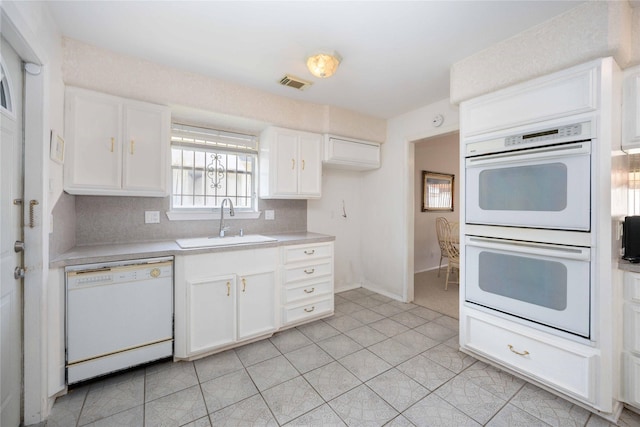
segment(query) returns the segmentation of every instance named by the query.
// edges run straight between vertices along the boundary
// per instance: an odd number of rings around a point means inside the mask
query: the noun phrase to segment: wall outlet
[[[275,220],[275,211],[273,210],[265,210],[265,220]]]
[[[160,216],[159,211],[145,211],[145,224],[153,224],[160,223]]]

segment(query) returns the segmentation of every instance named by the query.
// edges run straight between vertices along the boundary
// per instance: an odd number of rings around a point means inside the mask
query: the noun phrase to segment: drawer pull
[[[245,292],[246,288],[246,278],[242,278],[242,283],[243,285],[242,292]]]
[[[304,272],[304,273],[309,274],[313,274],[315,271],[315,269],[313,268],[310,270],[305,269]]]
[[[513,346],[509,344],[508,347],[510,351],[518,355],[523,356],[528,356],[530,353],[526,350],[522,352],[515,350]]]
[[[306,250],[303,252],[307,255],[313,255],[315,252],[315,250],[309,250],[311,251]]]
[[[227,296],[230,296],[230,293],[231,285],[229,281],[226,283],[227,289]]]
[[[311,290],[304,289],[304,292],[310,294],[308,293],[313,293],[315,290],[314,286],[312,289],[311,287]]]
[[[303,310],[308,313],[315,311],[313,310],[315,310],[315,306],[312,306],[310,309],[306,308]]]

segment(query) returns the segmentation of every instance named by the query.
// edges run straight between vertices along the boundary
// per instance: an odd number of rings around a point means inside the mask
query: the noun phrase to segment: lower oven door
[[[586,231],[590,231],[591,193],[591,170],[590,161],[591,141],[584,141],[575,143],[474,157],[466,159],[466,223],[522,227]]]
[[[465,301],[541,325],[587,338],[590,338],[590,264],[591,248],[552,245],[468,236],[465,240]]]

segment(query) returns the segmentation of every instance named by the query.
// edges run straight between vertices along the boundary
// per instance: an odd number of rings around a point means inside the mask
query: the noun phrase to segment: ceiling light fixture
[[[315,76],[319,78],[326,78],[332,76],[337,69],[342,59],[339,54],[335,52],[329,53],[318,53],[307,58],[307,66],[310,72]]]

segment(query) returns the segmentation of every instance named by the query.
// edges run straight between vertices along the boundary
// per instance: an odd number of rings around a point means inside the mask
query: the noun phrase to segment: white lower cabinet
[[[640,273],[625,272],[624,277],[623,339],[623,351],[622,392],[624,401],[630,405],[640,409]]]
[[[250,339],[271,334],[277,329],[276,307],[278,248],[259,249],[177,256],[175,263],[176,287],[175,358],[188,358],[225,348]]]
[[[236,308],[235,275],[229,275],[185,282],[188,299],[188,317],[187,330],[189,331],[187,345],[188,354],[194,354],[214,348],[230,344],[235,341]],[[230,292],[233,287],[234,293]]]
[[[311,244],[183,255],[175,256],[175,341],[174,358],[179,359],[194,359],[269,336],[279,329],[297,325],[331,315],[334,309],[333,241]]]
[[[557,337],[552,337],[528,327],[507,322],[484,313],[467,312],[463,319],[462,347],[508,368],[520,374],[589,404],[594,404],[596,394],[597,363],[600,354],[596,349]]]
[[[333,314],[334,308],[334,275],[333,242],[313,244],[288,246],[283,247],[282,258],[283,262],[282,267],[282,325],[286,327],[295,325],[303,322]]]

